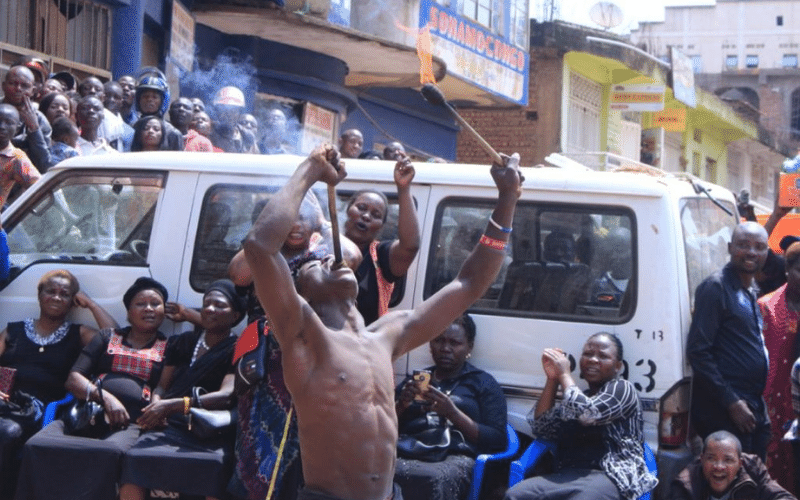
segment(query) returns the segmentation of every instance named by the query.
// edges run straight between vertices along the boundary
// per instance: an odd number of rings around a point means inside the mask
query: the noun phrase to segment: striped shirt
[[[630,382],[621,378],[616,378],[607,382],[594,394],[585,394],[576,385],[565,389],[563,400],[538,418],[534,418],[535,408],[527,415],[535,438],[558,442],[568,424],[576,421],[582,426],[600,426],[602,430],[602,440],[605,450],[600,467],[617,487],[624,498],[635,499],[656,486],[657,478],[647,470],[643,454],[643,419],[641,406],[636,389]]]

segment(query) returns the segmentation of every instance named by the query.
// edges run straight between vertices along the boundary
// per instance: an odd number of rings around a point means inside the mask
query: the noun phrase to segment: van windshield
[[[635,216],[631,210],[623,207],[521,202],[517,207],[506,261],[496,281],[474,307],[488,313],[495,311],[507,315],[552,317],[560,320],[617,324],[626,321],[634,313],[637,281]],[[462,264],[484,231],[494,204],[480,200],[447,199],[437,208],[437,227],[433,235],[425,289],[426,299],[456,276]]]
[[[681,217],[687,263],[687,267],[690,302],[693,308],[695,291],[698,285],[712,273],[722,268],[729,260],[727,245],[731,238],[736,219],[722,210],[707,198],[683,198],[680,203]],[[733,213],[737,213],[734,206],[729,202],[719,201]]]
[[[104,263],[145,265],[156,204],[164,182],[163,174],[130,174],[99,175],[95,173],[76,175],[55,178],[51,186],[39,192],[6,223],[8,236],[12,274],[36,262],[56,260],[83,261],[95,263]]]

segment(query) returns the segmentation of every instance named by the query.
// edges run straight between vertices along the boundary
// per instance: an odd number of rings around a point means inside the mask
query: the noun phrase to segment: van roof
[[[289,177],[297,166],[306,157],[294,155],[266,155],[164,151],[166,152],[145,152],[77,157],[66,160],[48,170],[48,174],[53,175],[68,168],[109,168],[221,173],[235,173],[240,175],[259,176],[266,174]],[[651,197],[662,197],[669,191],[679,190],[683,196],[696,193],[687,178],[668,174],[658,177],[640,173],[622,172],[606,172],[590,170],[580,171],[552,166],[538,167],[524,167],[525,187],[539,191],[562,191],[632,194]],[[415,162],[415,183],[437,185],[494,186],[488,165]],[[393,183],[393,161],[347,159],[345,163],[348,171],[348,179]],[[724,188],[698,180],[693,181],[701,184],[715,196],[722,198],[732,198],[732,194]]]

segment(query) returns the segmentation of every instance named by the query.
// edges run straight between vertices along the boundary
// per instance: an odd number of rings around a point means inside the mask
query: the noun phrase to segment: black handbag
[[[187,430],[193,435],[201,440],[206,440],[221,437],[234,432],[237,420],[236,409],[220,410],[208,410],[203,408],[191,407],[187,416]],[[198,401],[201,394],[202,388],[198,387],[192,387],[193,401]]]
[[[428,462],[439,462],[444,460],[448,455],[457,454],[476,456],[475,450],[466,440],[461,432],[452,428],[446,420],[433,413],[429,413],[410,422],[403,428],[407,431],[399,435],[397,445],[397,455],[401,458],[418,460]]]
[[[41,401],[33,396],[25,392],[17,390],[12,394],[8,400],[0,400],[0,418],[8,418],[15,421],[27,429],[37,429],[41,428],[45,406]]]
[[[110,433],[111,428],[105,417],[104,402],[102,388],[102,379],[97,379],[96,384],[100,398],[100,403],[88,400],[93,385],[87,386],[87,396],[86,400],[76,400],[69,406],[62,418],[64,422],[64,430],[65,434],[69,435],[101,439]]]

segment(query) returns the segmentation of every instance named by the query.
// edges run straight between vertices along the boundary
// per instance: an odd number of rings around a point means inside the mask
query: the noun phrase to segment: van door
[[[181,282],[176,293],[176,299],[187,307],[198,308],[202,302],[202,296],[207,286],[217,279],[228,278],[227,268],[232,258],[241,248],[241,244],[249,231],[254,220],[271,196],[287,181],[283,176],[267,176],[257,177],[231,174],[201,173],[194,189],[194,198],[189,218],[185,244],[182,250],[181,271]]]
[[[19,320],[40,315],[36,291],[39,280],[46,272],[57,269],[66,269],[76,276],[85,292],[124,325],[126,314],[120,298],[137,277],[151,274],[149,268],[151,257],[149,250],[154,222],[158,216],[167,176],[166,172],[67,170],[32,188],[3,215],[3,225],[8,234],[12,275],[0,293],[0,317],[9,320]],[[95,324],[87,310],[73,310],[73,321]]]
[[[555,193],[531,193],[518,203],[505,263],[493,285],[470,309],[478,330],[471,362],[495,376],[509,396],[509,415],[512,425],[525,432],[530,432],[523,418],[545,384],[540,361],[542,348],[557,346],[566,350],[574,367],[584,341],[591,334],[602,330],[614,332],[630,322],[636,311],[636,292],[638,288],[637,217],[633,206],[618,198],[588,194],[576,196]],[[430,205],[423,229],[424,238],[419,258],[425,273],[418,273],[414,302],[424,300],[455,278],[462,264],[485,230],[496,200],[495,187],[459,186],[457,191],[445,186],[433,186]],[[429,366],[433,363],[426,345],[410,353],[406,371]]]

